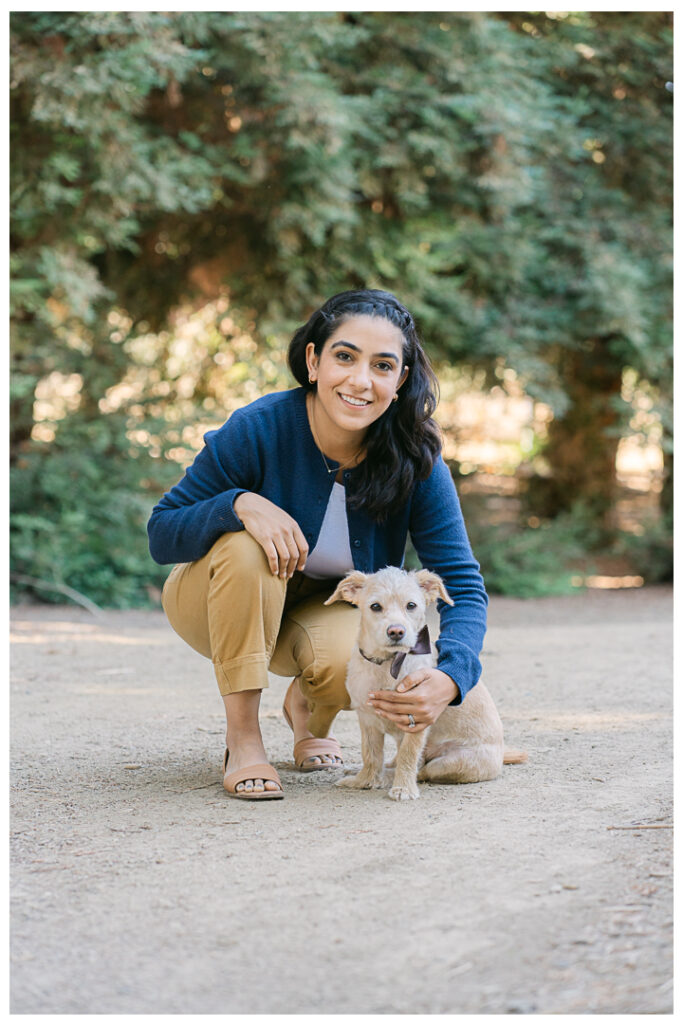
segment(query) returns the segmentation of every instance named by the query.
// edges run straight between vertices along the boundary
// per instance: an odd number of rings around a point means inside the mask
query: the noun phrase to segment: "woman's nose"
[[[360,365],[356,365],[351,372],[349,379],[350,383],[358,392],[371,388],[371,375],[368,367]]]

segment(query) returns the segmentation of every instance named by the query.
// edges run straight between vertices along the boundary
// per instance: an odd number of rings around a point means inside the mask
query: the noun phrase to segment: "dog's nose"
[[[386,631],[389,638],[393,640],[398,640],[402,639],[405,634],[405,628],[400,625],[395,624],[388,626]]]

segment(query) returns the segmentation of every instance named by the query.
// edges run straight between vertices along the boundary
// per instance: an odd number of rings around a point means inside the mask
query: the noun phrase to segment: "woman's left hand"
[[[455,699],[459,692],[457,685],[447,674],[435,668],[419,669],[402,680],[395,691],[385,690],[377,691],[368,695],[367,705],[373,709],[379,716],[391,721],[401,730],[410,733],[420,732],[434,723],[445,708]],[[409,715],[413,715],[415,726],[410,724]]]

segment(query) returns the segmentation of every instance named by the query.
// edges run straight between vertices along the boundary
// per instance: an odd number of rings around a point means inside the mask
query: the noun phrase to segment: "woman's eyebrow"
[[[346,340],[340,339],[332,344],[330,348],[331,350],[342,345],[350,348],[357,352],[361,352],[360,348],[354,344]],[[377,357],[388,358],[393,360],[397,363],[399,362],[398,358],[394,353],[388,352],[381,352],[373,354]]]

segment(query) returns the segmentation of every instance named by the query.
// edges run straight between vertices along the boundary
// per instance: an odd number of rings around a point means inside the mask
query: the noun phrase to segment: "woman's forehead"
[[[342,341],[347,341],[365,351],[377,349],[382,349],[400,356],[403,351],[404,340],[401,330],[384,317],[375,317],[366,315],[351,316],[335,329],[327,340],[327,346]]]

